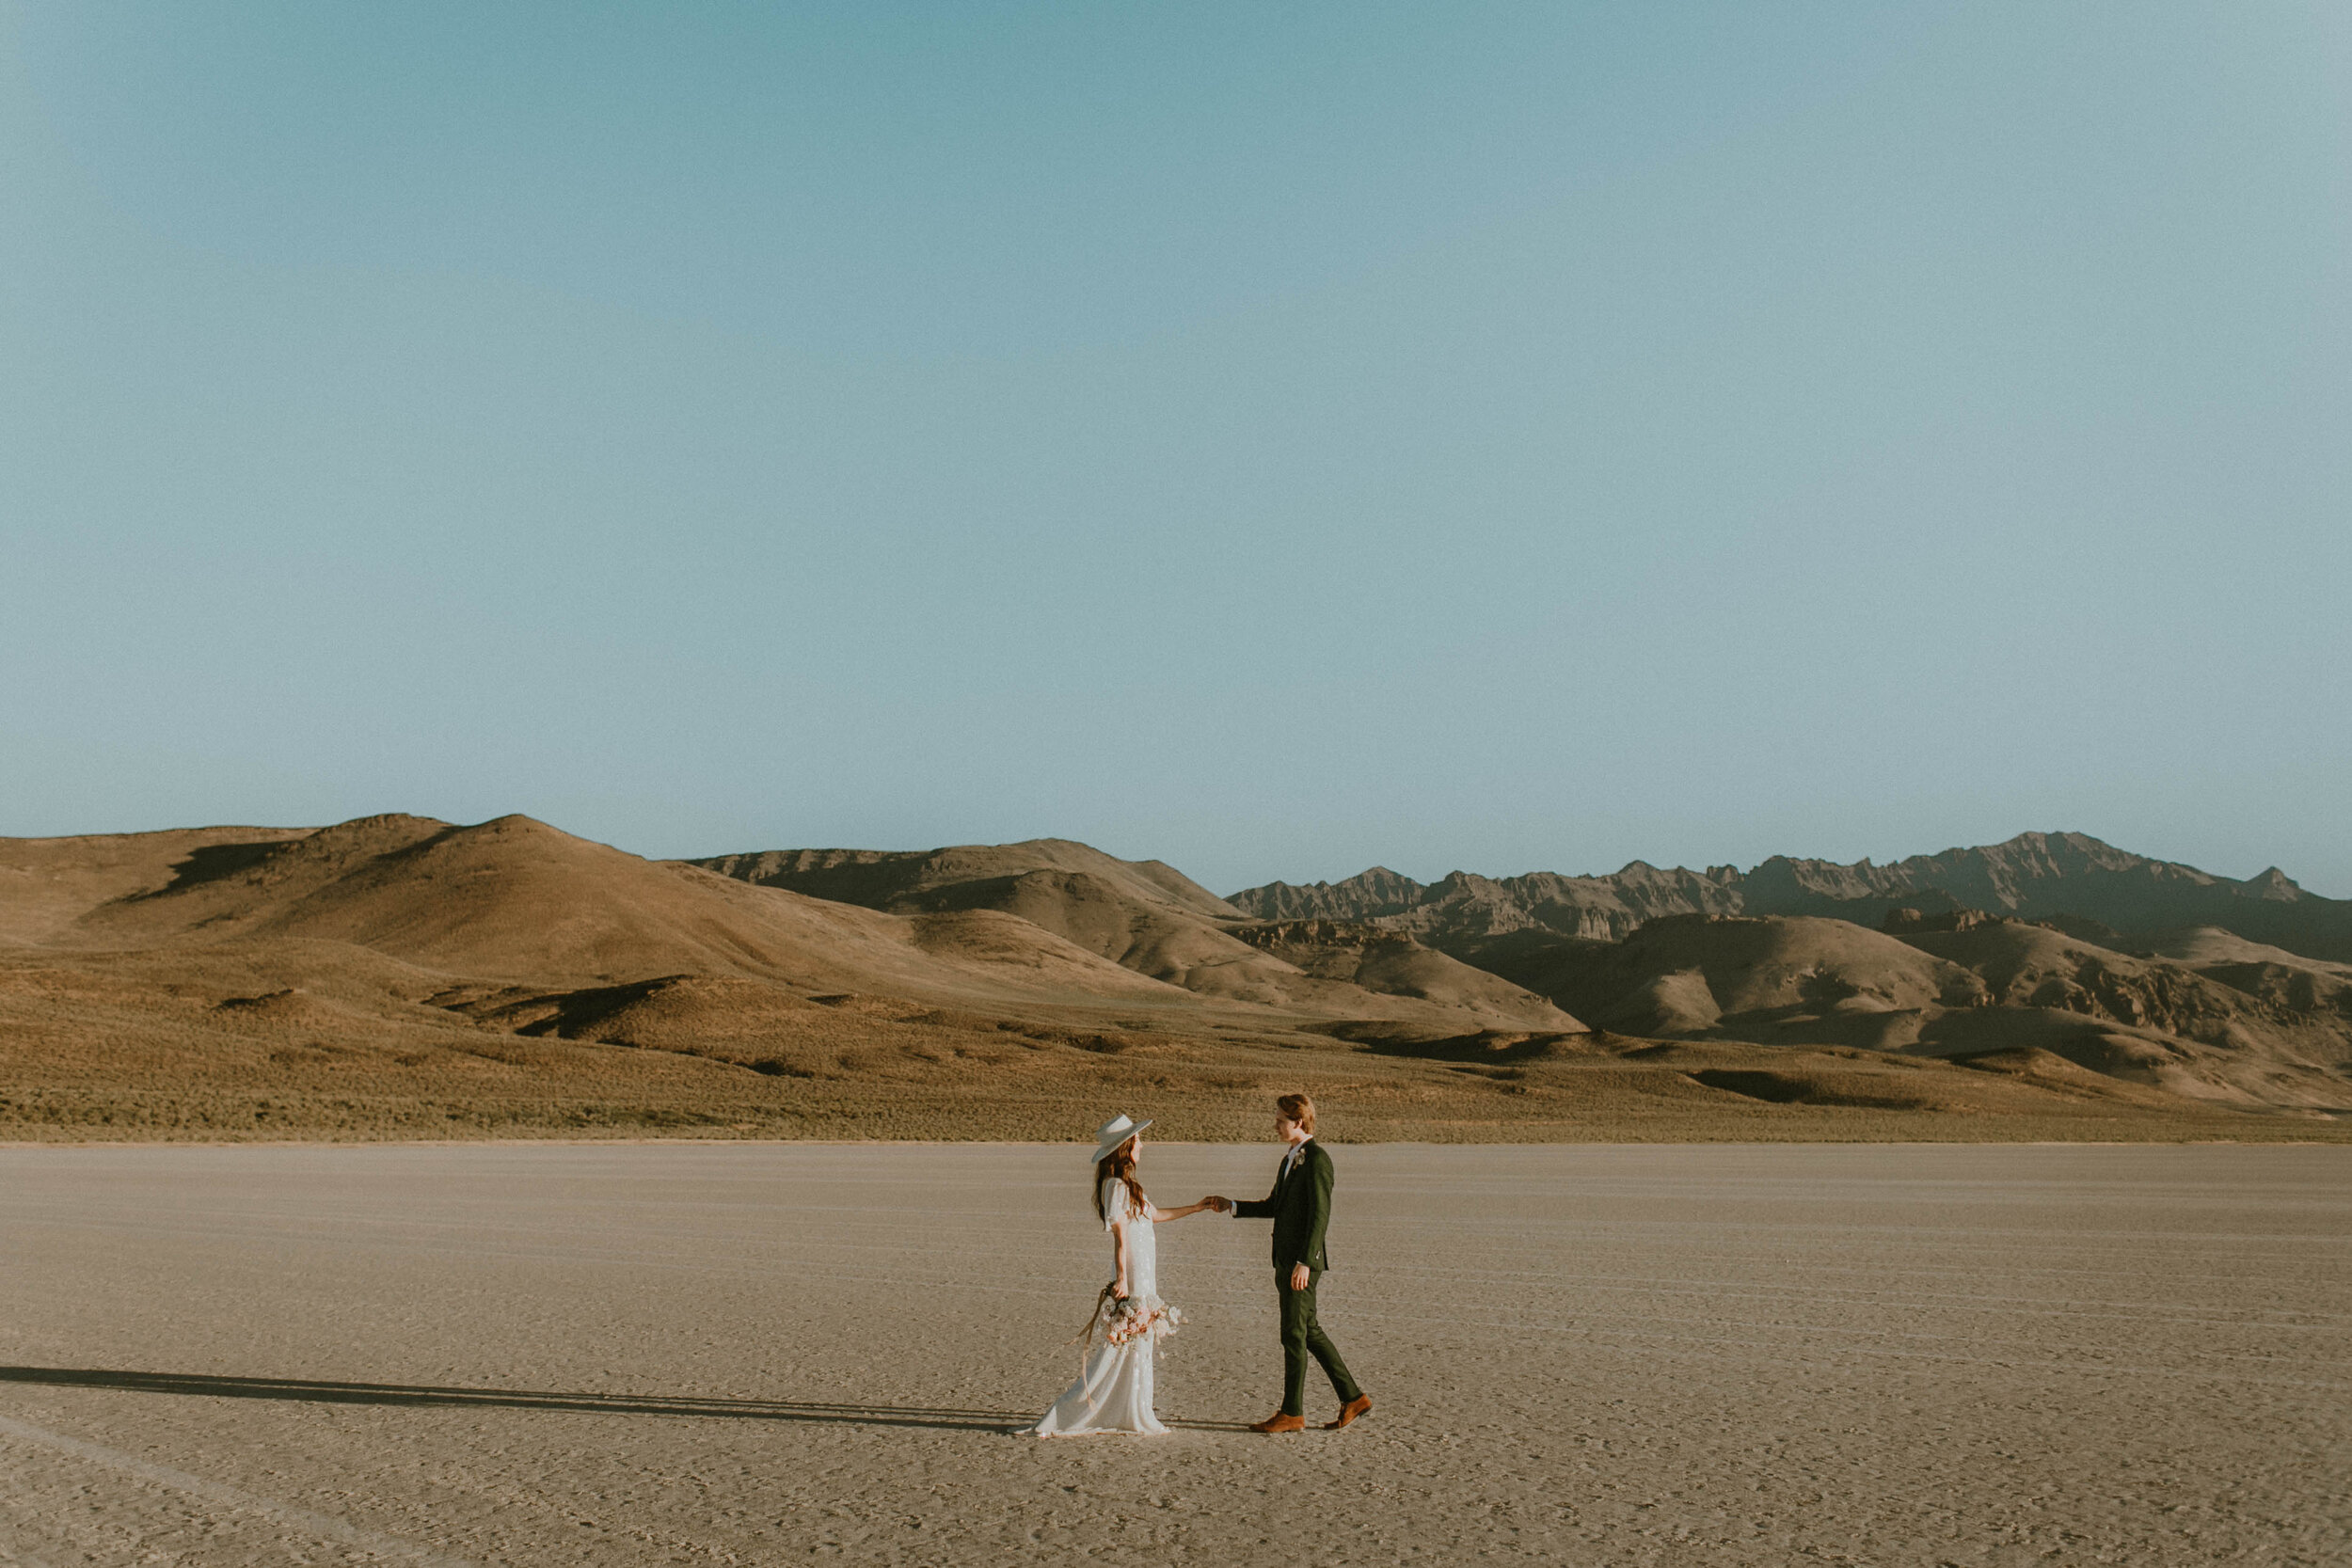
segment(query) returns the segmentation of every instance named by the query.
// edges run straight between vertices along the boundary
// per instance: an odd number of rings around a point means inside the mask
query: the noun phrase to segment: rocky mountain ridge
[[[1262,919],[1320,918],[1384,924],[1457,956],[1514,931],[1538,931],[1582,940],[1623,941],[1648,920],[1673,915],[1827,916],[1874,927],[1897,908],[1933,913],[1974,908],[2032,920],[2075,921],[2128,943],[2151,947],[2181,928],[2214,927],[2316,960],[2352,960],[2352,903],[2310,894],[2275,867],[2244,881],[2122,850],[2087,834],[2026,832],[2002,843],[1911,857],[1886,865],[1774,856],[1743,873],[1732,866],[1661,869],[1638,861],[1609,876],[1570,876],[1543,872],[1496,879],[1458,871],[1427,885],[1381,866],[1339,882],[1299,886],[1277,881],[1233,894],[1225,901]]]

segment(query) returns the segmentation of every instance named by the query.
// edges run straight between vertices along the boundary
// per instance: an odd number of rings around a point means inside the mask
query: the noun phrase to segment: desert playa
[[[2340,1563],[2352,1549],[2352,1366],[2343,1350],[2352,1291],[2352,1152],[2340,1148],[2103,1147],[1344,1148],[1326,1304],[1379,1408],[1347,1433],[1270,1440],[1236,1429],[1262,1413],[1276,1361],[1260,1234],[1205,1223],[1170,1228],[1162,1278],[1195,1321],[1163,1354],[1160,1405],[1171,1437],[1043,1443],[1016,1434],[1071,1374],[1075,1310],[1100,1280],[1100,1242],[1067,1148],[675,1145],[0,1149],[1,1561],[77,1562],[1443,1562]],[[1155,1193],[1187,1195],[1263,1178],[1263,1149],[1164,1145],[1153,1151]]]

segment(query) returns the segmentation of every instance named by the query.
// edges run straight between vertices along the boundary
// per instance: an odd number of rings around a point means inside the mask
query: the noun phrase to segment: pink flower
[[[1101,1302],[1098,1319],[1076,1342],[1090,1342],[1093,1330],[1099,1328],[1106,1344],[1121,1348],[1141,1337],[1155,1340],[1174,1334],[1184,1320],[1182,1311],[1166,1306],[1148,1307],[1138,1299],[1113,1300],[1106,1289]]]

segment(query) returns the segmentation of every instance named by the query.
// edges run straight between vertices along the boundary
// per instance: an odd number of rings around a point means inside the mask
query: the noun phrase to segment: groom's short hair
[[[1278,1110],[1284,1118],[1299,1126],[1311,1135],[1315,1132],[1315,1108],[1311,1097],[1301,1093],[1282,1095],[1278,1100]]]

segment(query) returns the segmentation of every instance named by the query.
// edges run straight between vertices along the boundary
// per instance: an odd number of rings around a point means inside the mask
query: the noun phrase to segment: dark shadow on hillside
[[[629,1006],[647,1000],[662,989],[689,977],[682,974],[668,974],[640,981],[552,993],[541,1000],[553,1003],[551,1015],[519,1026],[514,1032],[527,1037],[594,1038],[596,1026]]]
[[[1339,1023],[1311,1027],[1308,1031],[1345,1041],[1372,1054],[1454,1063],[1503,1065],[1553,1056],[1590,1056],[1600,1043],[1595,1034],[1488,1030],[1434,1037],[1415,1028],[1381,1022],[1347,1021]]]
[[[255,842],[211,845],[196,848],[172,867],[172,879],[163,887],[129,895],[122,903],[135,903],[185,892],[194,887],[233,877],[260,864],[299,840],[276,839]]]
[[[1041,1413],[894,1405],[396,1385],[68,1368],[0,1367],[0,1383],[108,1389],[136,1393],[363,1405],[453,1408],[505,1408],[594,1414],[653,1416],[1010,1433],[1027,1429]],[[1188,1431],[1246,1431],[1243,1423],[1171,1420],[1167,1424]]]

